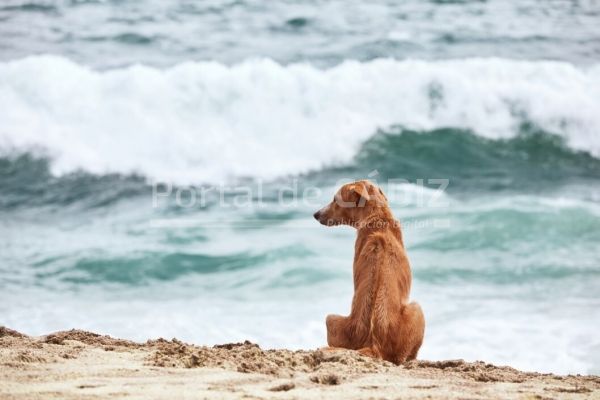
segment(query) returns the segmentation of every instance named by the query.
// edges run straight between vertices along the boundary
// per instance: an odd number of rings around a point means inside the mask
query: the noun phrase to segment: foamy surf
[[[416,130],[429,130],[441,127],[468,129],[483,137],[497,139],[515,137],[524,122],[559,135],[574,149],[600,155],[600,142],[595,134],[600,128],[600,66],[578,67],[565,62],[525,61],[492,58],[443,61],[396,60],[382,59],[364,63],[349,60],[329,69],[319,69],[307,64],[282,65],[268,59],[256,59],[229,66],[214,62],[188,62],[164,70],[141,65],[105,71],[94,70],[58,56],[35,56],[0,64],[0,148],[41,151],[53,158],[52,172],[58,175],[80,169],[96,174],[137,172],[153,179],[183,183],[216,182],[235,177],[271,178],[300,173],[349,162],[356,154],[361,144],[379,128],[397,125]]]

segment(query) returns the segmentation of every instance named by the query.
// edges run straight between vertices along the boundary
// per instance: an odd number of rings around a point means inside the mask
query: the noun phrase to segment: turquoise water
[[[161,336],[206,344],[252,339],[265,347],[314,348],[325,344],[324,318],[327,314],[349,312],[354,232],[348,227],[324,228],[311,215],[329,200],[341,182],[368,177],[384,187],[396,217],[401,220],[414,277],[412,297],[423,305],[428,325],[421,357],[480,359],[524,369],[565,373],[600,373],[600,295],[600,71],[596,7],[585,2],[521,2],[511,5],[499,1],[342,3],[309,1],[266,5],[260,2],[178,2],[10,1],[0,9],[0,324],[32,334],[76,327],[138,340]]]

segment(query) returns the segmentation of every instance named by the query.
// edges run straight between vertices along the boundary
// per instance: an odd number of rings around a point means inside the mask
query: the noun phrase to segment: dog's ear
[[[358,194],[359,196],[359,202],[361,198],[365,200],[361,203],[364,204],[364,201],[368,201],[371,199],[366,186],[364,182],[358,182],[353,185],[352,184],[351,190]]]
[[[385,201],[387,202],[387,198],[383,192],[381,188],[378,188],[379,192]]]

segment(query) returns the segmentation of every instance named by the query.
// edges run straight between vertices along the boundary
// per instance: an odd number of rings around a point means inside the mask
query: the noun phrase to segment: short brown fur
[[[328,226],[344,224],[355,227],[357,231],[353,268],[354,284],[354,293],[350,315],[346,317],[338,315],[328,315],[326,319],[328,345],[334,348],[356,349],[363,354],[387,360],[397,364],[416,358],[423,340],[425,325],[424,315],[418,303],[408,301],[411,287],[411,270],[404,246],[399,222],[395,220],[388,205],[387,199],[380,189],[368,181],[358,181],[341,187],[330,204],[315,213],[315,218],[321,223]]]

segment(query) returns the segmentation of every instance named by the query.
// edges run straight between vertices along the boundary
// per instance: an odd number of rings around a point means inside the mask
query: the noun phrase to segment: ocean
[[[411,297],[422,305],[428,323],[420,358],[482,360],[528,370],[561,373],[600,373],[600,22],[598,1],[410,0],[405,2],[321,0],[282,1],[10,0],[0,3],[0,324],[35,336],[73,327],[135,340],[162,337],[209,345],[248,339],[266,348],[314,348],[326,345],[325,315],[348,313],[351,299],[354,232],[350,227],[325,228],[311,217],[344,182],[368,178],[382,186],[402,227],[414,277]]]

